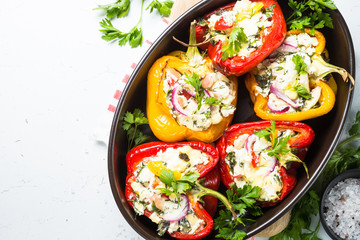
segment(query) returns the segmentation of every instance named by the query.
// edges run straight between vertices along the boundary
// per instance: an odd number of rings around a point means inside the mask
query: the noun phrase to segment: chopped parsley
[[[222,46],[221,50],[222,54],[222,60],[224,61],[229,58],[231,58],[237,54],[241,49],[242,45],[242,43],[247,43],[248,39],[245,33],[243,28],[235,26],[231,33],[230,32],[229,39]]]

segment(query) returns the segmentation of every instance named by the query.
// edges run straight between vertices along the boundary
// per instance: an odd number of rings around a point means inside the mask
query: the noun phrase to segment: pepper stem
[[[339,73],[345,82],[346,82],[350,79],[352,86],[353,87],[349,90],[352,91],[355,84],[355,80],[354,79],[344,68],[338,67],[334,65],[328,63],[324,61],[324,59],[319,55],[314,55],[313,58],[313,63],[315,63],[316,68],[318,68],[320,70],[321,74],[317,76],[316,75],[316,80],[318,80],[322,79],[327,75],[333,72]]]
[[[237,220],[237,216],[234,210],[233,206],[225,196],[220,193],[216,191],[205,187],[200,184],[199,181],[196,181],[195,184],[201,191],[197,194],[197,197],[200,198],[207,195],[215,197],[219,199],[232,214],[235,221],[236,218]]]
[[[196,20],[194,20],[191,24],[190,29],[189,46],[187,50],[186,55],[191,65],[195,65],[194,66],[199,64],[202,62],[203,58],[198,49],[196,46],[192,46],[192,45],[197,43],[196,40]]]

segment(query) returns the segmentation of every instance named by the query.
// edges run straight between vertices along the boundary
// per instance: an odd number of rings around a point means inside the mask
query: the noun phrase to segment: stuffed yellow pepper
[[[333,72],[339,73],[346,82],[349,78],[354,83],[353,78],[343,69],[332,65],[325,62],[321,55],[327,55],[325,47],[326,40],[322,33],[315,30],[305,29],[304,31],[294,30],[288,32],[283,44],[266,59],[251,71],[246,77],[245,83],[254,104],[254,110],[259,117],[265,120],[273,120],[300,121],[317,117],[327,114],[334,107],[337,88],[335,80],[331,76],[327,81],[324,77]]]
[[[166,56],[162,57],[155,62],[148,73],[147,86],[147,112],[150,128],[157,138],[163,141],[170,142],[175,142],[183,140],[195,140],[210,143],[218,139],[229,125],[231,123],[235,109],[237,97],[237,79],[234,77],[227,77],[214,69],[210,59],[200,54],[197,47],[190,46],[186,52],[177,51],[173,52]],[[190,44],[196,44],[195,27],[196,23],[192,23],[190,33]]]

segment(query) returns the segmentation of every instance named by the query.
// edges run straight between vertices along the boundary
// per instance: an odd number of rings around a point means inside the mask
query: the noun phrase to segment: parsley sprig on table
[[[170,0],[166,0],[163,2],[161,2],[157,0],[153,0],[146,9],[146,10],[150,9],[150,13],[152,13],[154,9],[158,9],[157,10],[161,16],[166,17],[168,17],[169,16],[171,12],[171,8],[172,8],[174,2]]]
[[[238,188],[233,184],[230,190],[229,188],[226,192],[227,197],[231,204],[232,204],[235,211],[239,216],[234,220],[232,213],[226,209],[221,209],[219,212],[219,216],[214,221],[214,229],[220,231],[215,237],[222,238],[228,240],[239,240],[243,239],[246,235],[245,231],[240,228],[244,227],[248,224],[254,222],[254,220],[249,218],[242,218],[243,215],[248,212],[251,216],[261,216],[262,212],[260,207],[255,205],[256,201],[259,199],[260,195],[261,188],[248,185],[243,186],[242,188]]]
[[[333,22],[331,17],[329,13],[323,11],[329,9],[333,10],[337,9],[333,1],[331,0],[303,0],[297,1],[293,0],[289,0],[288,4],[293,11],[292,15],[286,21],[292,30],[302,30],[305,28],[309,28],[313,30],[322,28],[326,27],[333,28]]]
[[[296,204],[291,213],[291,217],[288,225],[282,232],[274,236],[269,238],[269,240],[300,240],[304,239],[313,240],[320,240],[317,236],[319,229],[320,223],[319,221],[316,230],[311,230],[310,226],[311,224],[311,215],[317,215],[319,208],[319,204],[320,198],[314,190],[311,190]]]
[[[100,27],[104,28],[99,31],[103,33],[102,39],[106,40],[107,41],[116,41],[116,39],[121,47],[127,43],[133,48],[137,47],[142,45],[143,37],[142,33],[142,29],[137,25],[132,28],[129,32],[122,32],[118,29],[114,27],[109,19],[105,18],[100,23]]]
[[[102,39],[109,41],[114,41],[118,40],[119,45],[122,46],[128,43],[133,48],[137,47],[142,45],[143,39],[142,23],[143,11],[144,0],[141,1],[140,16],[139,21],[131,28],[129,32],[124,32],[113,26],[111,20],[115,18],[119,18],[127,16],[129,12],[131,0],[116,0],[118,1],[109,4],[103,5],[99,5],[93,10],[103,10],[106,14],[106,18],[100,22],[101,29],[100,30],[103,34]],[[170,15],[173,1],[169,0],[165,0],[164,2],[160,2],[157,0],[153,0],[146,9],[147,10],[148,8],[151,14],[156,8],[160,15],[167,17]]]
[[[128,143],[128,150],[148,140],[150,137],[144,134],[143,133],[139,128],[139,126],[143,125],[148,124],[148,120],[140,109],[136,108],[133,113],[129,112],[126,112],[125,116],[124,116],[122,124],[122,128],[126,131],[127,135]]]
[[[319,229],[319,221],[315,230],[310,229],[312,215],[317,215],[319,208],[320,198],[319,196],[332,178],[341,173],[349,169],[360,168],[360,147],[351,146],[360,139],[360,111],[356,113],[356,118],[354,123],[348,132],[350,137],[338,145],[321,175],[317,181],[313,186],[314,189],[311,190],[296,204],[291,213],[291,218],[288,226],[280,233],[270,238],[270,240],[300,240],[300,239],[317,240],[321,239],[317,236]]]
[[[127,15],[130,9],[130,0],[119,0],[117,1],[109,4],[103,5],[98,5],[98,7],[93,10],[104,10],[106,13],[106,18],[111,20],[112,19],[116,17],[119,18],[123,17]]]

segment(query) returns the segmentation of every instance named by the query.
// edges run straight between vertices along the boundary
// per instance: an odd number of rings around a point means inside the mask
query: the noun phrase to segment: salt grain
[[[360,239],[360,179],[350,178],[336,184],[330,191],[324,202],[324,210],[325,220],[328,226],[333,230],[335,234],[344,239],[351,240],[356,240]]]

